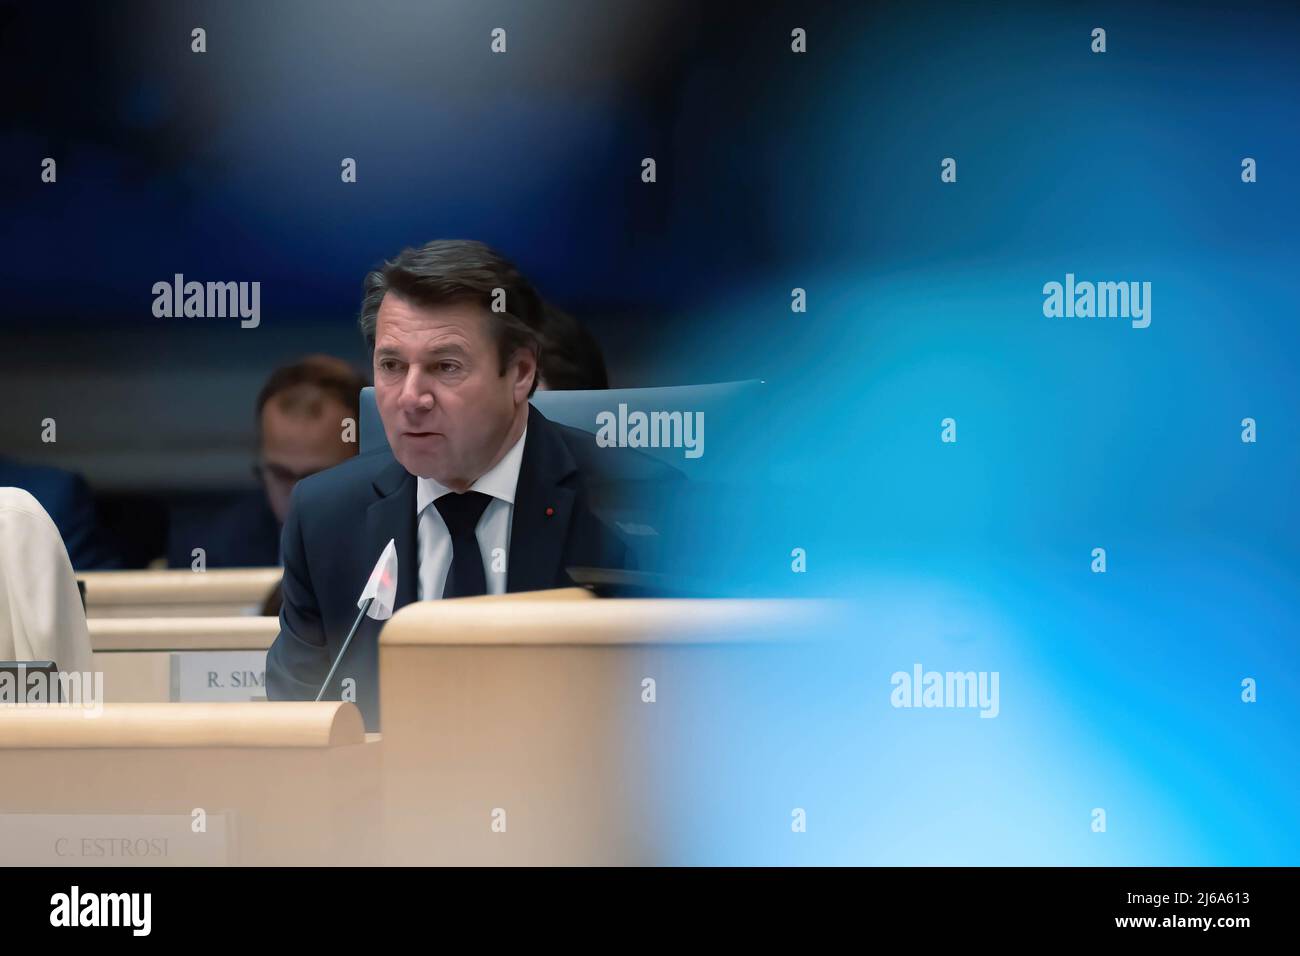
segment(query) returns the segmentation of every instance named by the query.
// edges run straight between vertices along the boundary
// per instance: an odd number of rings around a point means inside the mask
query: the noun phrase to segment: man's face
[[[317,416],[304,415],[301,411],[284,412],[273,398],[263,408],[261,422],[260,468],[268,502],[282,525],[288,515],[290,495],[297,481],[338,464],[355,454],[356,445],[343,441],[343,419],[354,415],[341,401],[326,398],[321,414]]]
[[[480,306],[470,302],[416,306],[390,292],[382,300],[377,316],[374,367],[376,401],[389,443],[398,461],[413,475],[432,478],[455,491],[463,491],[494,465],[517,440],[526,421],[526,406],[537,364],[532,351],[518,350],[502,376],[497,346],[491,332],[492,317]]]

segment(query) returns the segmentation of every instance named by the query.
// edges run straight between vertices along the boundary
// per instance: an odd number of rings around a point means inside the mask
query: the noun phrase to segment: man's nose
[[[412,364],[408,369],[399,396],[399,406],[402,411],[409,414],[419,412],[426,412],[432,410],[434,403],[432,392],[421,369],[416,365]]]

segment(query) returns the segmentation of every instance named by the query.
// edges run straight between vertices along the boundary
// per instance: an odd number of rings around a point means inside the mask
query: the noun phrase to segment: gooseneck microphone
[[[357,602],[359,612],[315,699],[319,702],[333,679],[364,617],[368,616],[376,620],[386,620],[392,613],[397,583],[398,565],[394,539],[390,539],[380,556]]]

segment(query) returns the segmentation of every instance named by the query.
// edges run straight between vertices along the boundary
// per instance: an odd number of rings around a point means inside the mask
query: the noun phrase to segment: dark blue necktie
[[[476,536],[476,527],[492,498],[480,492],[469,491],[461,494],[447,493],[434,502],[450,533],[452,544],[452,560],[442,594],[442,598],[463,597],[487,594],[486,581],[480,548]]]

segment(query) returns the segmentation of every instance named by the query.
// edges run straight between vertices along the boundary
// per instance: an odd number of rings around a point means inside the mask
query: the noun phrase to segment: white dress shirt
[[[513,509],[527,431],[526,426],[519,439],[497,464],[473,483],[468,490],[480,492],[492,498],[476,526],[476,535],[483,564],[488,594],[498,595],[506,592],[508,568],[506,563],[509,552]],[[424,600],[441,598],[453,556],[451,535],[440,513],[433,503],[437,498],[453,492],[432,478],[417,477],[416,499],[417,529],[417,547],[419,559],[418,598]]]

